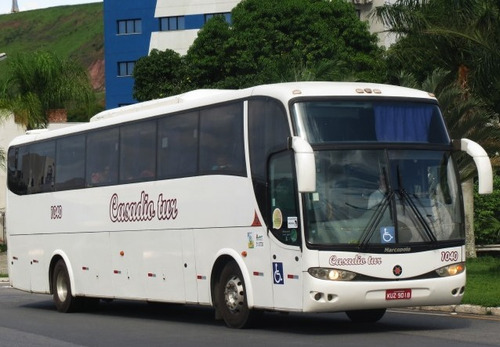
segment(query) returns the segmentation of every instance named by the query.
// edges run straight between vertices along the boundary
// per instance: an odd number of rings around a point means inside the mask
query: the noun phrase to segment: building
[[[134,81],[132,75],[133,69],[136,61],[143,56],[147,56],[152,49],[164,50],[171,49],[183,55],[187,53],[188,48],[196,38],[198,30],[214,15],[225,15],[229,22],[231,9],[238,4],[241,0],[187,0],[183,1],[175,0],[105,0],[104,6],[106,105],[108,109],[134,103],[133,92]],[[354,3],[359,15],[362,20],[369,20],[368,15],[373,8],[388,2],[387,0],[346,0]],[[370,23],[371,32],[380,32],[384,29],[378,23]],[[380,39],[381,45],[389,46],[388,37],[381,35]]]

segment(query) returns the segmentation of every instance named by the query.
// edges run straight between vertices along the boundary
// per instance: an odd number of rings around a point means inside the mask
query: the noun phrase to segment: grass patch
[[[500,284],[500,258],[485,256],[467,260],[467,274],[466,291],[462,303],[467,304],[478,305],[488,307],[500,307],[500,296],[499,292]]]

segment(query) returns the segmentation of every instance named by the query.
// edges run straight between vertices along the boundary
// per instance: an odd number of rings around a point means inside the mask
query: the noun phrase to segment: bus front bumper
[[[332,312],[353,310],[400,307],[445,305],[460,304],[465,290],[465,273],[450,277],[427,279],[391,281],[331,281],[317,279],[306,273],[304,285],[303,312]]]

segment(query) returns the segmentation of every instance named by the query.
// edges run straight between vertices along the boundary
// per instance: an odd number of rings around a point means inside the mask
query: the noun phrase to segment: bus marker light
[[[201,275],[197,275],[197,279],[200,280],[206,280],[206,276]]]
[[[114,272],[113,270],[114,274],[121,274],[121,271],[119,270],[114,270]]]
[[[241,253],[242,257],[247,257],[247,255],[248,255],[246,251],[242,251]]]
[[[288,274],[287,277],[289,279],[299,279],[299,276],[298,275]]]
[[[83,266],[82,269],[84,271],[88,271],[89,269],[89,267],[87,267]]]
[[[148,273],[148,277],[149,277],[152,278],[150,277],[155,278],[156,276],[156,274],[152,273]]]
[[[264,276],[264,273],[255,271],[253,273],[254,276]]]
[[[124,251],[120,251],[120,256],[124,256]]]

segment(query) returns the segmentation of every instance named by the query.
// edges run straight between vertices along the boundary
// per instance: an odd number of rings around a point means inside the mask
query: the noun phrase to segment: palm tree
[[[497,145],[500,134],[497,116],[486,103],[472,95],[457,82],[450,83],[446,81],[449,73],[441,69],[437,69],[424,81],[420,84],[413,75],[406,73],[400,73],[399,84],[428,91],[433,92],[439,101],[451,138],[455,139],[466,138],[480,140],[485,148],[494,149]],[[476,172],[476,168],[472,158],[461,152],[456,154],[464,196],[464,203],[466,223],[466,248],[467,258],[476,257],[474,229],[473,179]],[[498,162],[498,154],[494,157]]]
[[[10,73],[7,81],[0,90],[0,109],[10,110],[14,115],[16,123],[24,125],[27,129],[42,128],[47,125],[50,113],[58,109],[63,109],[77,105],[83,105],[89,109],[93,105],[94,95],[89,78],[84,68],[73,61],[68,59],[62,59],[52,53],[46,52],[37,52],[20,55],[9,61]]]
[[[422,82],[434,69],[439,68],[449,71],[448,80],[456,80],[462,88],[466,89],[491,102],[494,106],[496,111],[500,111],[500,47],[500,3],[495,0],[398,0],[392,5],[385,5],[376,8],[372,15],[382,21],[389,31],[397,35],[399,39],[397,43],[388,50],[389,59],[396,68],[401,68],[412,73]]]

